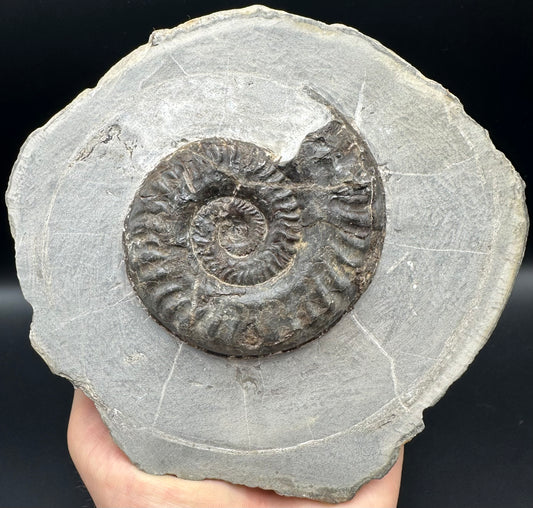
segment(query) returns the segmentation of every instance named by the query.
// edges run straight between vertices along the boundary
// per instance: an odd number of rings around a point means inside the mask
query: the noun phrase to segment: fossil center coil
[[[128,275],[135,290],[151,316],[178,338],[198,348],[228,356],[262,356],[293,349],[323,334],[351,309],[370,282],[378,263],[385,231],[385,213],[383,188],[375,160],[361,136],[335,108],[327,104],[334,118],[321,128],[305,137],[296,156],[284,165],[267,149],[245,141],[221,138],[210,138],[188,143],[163,160],[147,176],[136,193],[125,221],[123,241]]]

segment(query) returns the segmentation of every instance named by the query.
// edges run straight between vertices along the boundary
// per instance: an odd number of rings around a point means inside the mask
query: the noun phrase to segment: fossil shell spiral
[[[334,107],[326,103],[332,112],[333,120],[305,137],[296,156],[284,165],[268,150],[244,141],[220,138],[210,138],[186,144],[161,162],[144,180],[133,201],[125,223],[124,243],[130,280],[150,314],[176,336],[192,345],[216,353],[232,356],[261,356],[295,348],[321,335],[351,308],[368,285],[376,268],[383,241],[385,221],[383,189],[374,158],[363,139]],[[314,99],[325,102],[315,91],[307,90]]]

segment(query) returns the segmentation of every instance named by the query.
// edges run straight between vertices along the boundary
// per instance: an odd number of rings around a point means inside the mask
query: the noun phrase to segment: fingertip
[[[73,399],[67,432],[67,438],[69,449],[72,447],[76,449],[78,445],[86,442],[95,435],[103,435],[107,429],[106,429],[94,404],[83,392],[81,389],[77,388],[74,391]]]
[[[395,463],[383,478],[371,480],[367,484],[363,485],[354,498],[346,504],[352,508],[360,507],[369,508],[392,508],[397,506],[399,495],[401,480],[404,455],[404,446],[402,445],[399,450],[398,456]]]
[[[80,472],[92,462],[103,464],[117,462],[126,467],[133,467],[130,461],[114,442],[108,429],[104,423],[94,403],[85,395],[81,389],[75,389],[67,433],[67,443],[72,460]]]

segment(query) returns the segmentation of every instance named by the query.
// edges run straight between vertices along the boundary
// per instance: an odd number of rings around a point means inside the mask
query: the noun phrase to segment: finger
[[[354,499],[346,504],[347,507],[354,508],[393,508],[397,506],[401,480],[404,454],[404,447],[401,446],[398,458],[395,464],[383,478],[372,480],[363,486],[357,493]]]
[[[127,458],[113,442],[109,432],[94,405],[79,389],[75,390],[67,435],[68,448],[72,459],[83,481],[97,506],[103,506],[110,505],[114,497],[118,503],[120,498],[119,493],[122,489],[124,484],[129,485],[135,478],[135,472],[131,468],[133,467]]]

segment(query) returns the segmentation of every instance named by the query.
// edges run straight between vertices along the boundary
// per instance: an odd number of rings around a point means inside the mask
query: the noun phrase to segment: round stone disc
[[[422,414],[466,368],[491,333],[507,298],[523,254],[527,227],[522,181],[482,128],[469,118],[456,98],[387,49],[352,28],[322,23],[257,6],[203,17],[173,29],[154,32],[149,41],[114,66],[94,88],[85,92],[28,138],[15,165],[7,196],[21,288],[34,310],[30,340],[54,372],[67,378],[92,398],[120,448],[144,471],[192,479],[213,478],[331,502],[347,501],[367,480],[384,475],[395,461],[400,446],[423,428]]]

